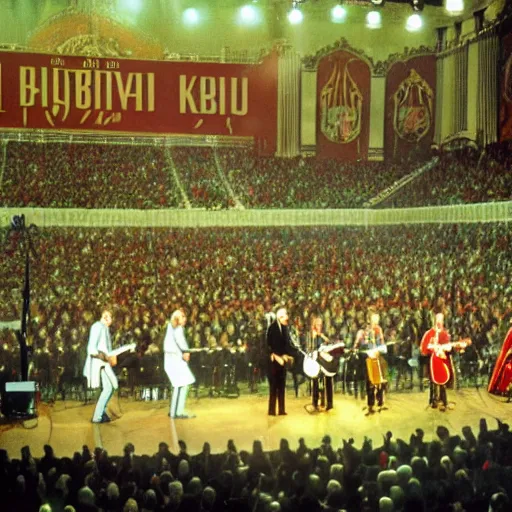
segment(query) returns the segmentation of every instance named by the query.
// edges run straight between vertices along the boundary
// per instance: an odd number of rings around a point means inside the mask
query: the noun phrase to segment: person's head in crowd
[[[128,498],[123,507],[123,512],[139,512],[139,509],[137,501],[133,498]]]
[[[201,505],[204,509],[204,510],[209,511],[213,510],[216,498],[216,492],[214,488],[210,486],[206,486],[203,490],[202,494]]]
[[[154,489],[148,489],[144,492],[142,504],[144,512],[152,512],[157,510],[158,505],[158,501],[156,493]]]
[[[94,492],[89,487],[86,486],[82,487],[78,490],[77,498],[77,501],[79,505],[87,505],[91,506],[95,505],[95,502],[96,498]]]
[[[402,465],[397,468],[396,472],[398,479],[398,485],[399,485],[404,489],[406,488],[409,482],[413,475],[413,472],[411,466],[407,465]]]
[[[330,480],[335,480],[339,482],[341,484],[343,484],[344,476],[344,466],[340,463],[335,463],[330,466],[329,475]]]
[[[489,502],[489,512],[508,512],[510,509],[510,500],[508,496],[503,492],[497,492],[492,495]]]
[[[170,503],[176,506],[180,503],[183,497],[184,492],[183,485],[178,479],[173,481],[168,484],[169,490],[169,495]]]
[[[379,503],[379,511],[382,512],[393,512],[394,508],[394,504],[392,499],[390,497],[384,496],[380,498]]]

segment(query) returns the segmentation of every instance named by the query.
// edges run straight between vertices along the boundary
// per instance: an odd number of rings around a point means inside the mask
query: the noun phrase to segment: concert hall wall
[[[386,159],[402,159],[411,154],[428,153],[433,141],[435,125],[436,70],[436,59],[434,55],[425,55],[411,58],[405,61],[397,61],[390,66],[386,76],[384,146]]]
[[[501,71],[500,111],[499,116],[499,136],[501,141],[512,140],[512,32],[510,32],[502,38],[501,59],[502,64]]]
[[[345,160],[366,160],[368,156],[370,113],[370,95],[371,73],[369,64],[354,53],[344,50],[340,50],[328,54],[319,61],[317,73],[317,155],[321,157],[334,158]]]

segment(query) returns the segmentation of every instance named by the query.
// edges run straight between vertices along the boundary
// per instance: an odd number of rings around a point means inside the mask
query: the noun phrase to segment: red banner
[[[354,54],[344,50],[340,50],[332,53],[322,59],[318,65],[317,80],[317,98],[318,103],[317,114],[317,154],[321,157],[335,158],[346,160],[368,159],[369,133],[370,99],[371,74],[369,65],[364,61]]]
[[[501,42],[502,46],[502,57],[503,67],[501,73],[500,118],[499,117],[500,135],[500,141],[512,140],[512,33],[510,32],[503,37]]]
[[[0,127],[12,129],[48,129],[83,130],[155,134],[188,134],[234,136],[252,136],[275,148],[277,121],[277,56],[273,53],[257,65],[180,62],[146,61],[122,59],[104,59],[20,53],[0,52]]]
[[[428,154],[434,137],[435,105],[436,62],[434,56],[420,56],[393,63],[386,76],[385,135],[385,159],[406,159],[412,154],[416,156],[422,153]]]

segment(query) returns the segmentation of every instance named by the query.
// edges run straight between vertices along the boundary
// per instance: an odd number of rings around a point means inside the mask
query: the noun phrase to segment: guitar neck
[[[325,345],[320,347],[318,351],[321,352],[329,352],[338,348],[341,348],[345,346],[344,342],[340,342],[332,345]]]
[[[127,344],[129,345],[124,345],[113,350],[109,352],[108,356],[110,357],[114,357],[119,355],[127,351],[131,350],[135,348],[135,344]]]

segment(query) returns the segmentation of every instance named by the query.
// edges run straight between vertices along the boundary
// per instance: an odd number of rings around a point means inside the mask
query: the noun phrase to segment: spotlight
[[[424,0],[411,0],[412,9],[417,12],[423,11],[424,7]]]
[[[295,7],[290,11],[288,15],[288,19],[291,24],[297,24],[301,23],[303,19],[303,15],[301,11],[297,8]]]
[[[258,16],[257,10],[254,6],[248,5],[244,5],[239,12],[239,18],[241,23],[246,24],[252,24],[256,23]]]
[[[451,14],[459,14],[463,12],[464,8],[464,0],[445,0],[445,10]]]
[[[331,20],[336,23],[340,23],[341,22],[345,19],[346,15],[347,14],[345,9],[342,5],[338,4],[339,5],[334,6],[331,11]]]
[[[187,8],[183,13],[183,20],[186,25],[194,25],[198,23],[199,19],[199,13],[197,9],[193,8]]]
[[[414,32],[419,30],[420,29],[421,29],[423,23],[420,15],[418,14],[413,14],[407,19],[406,26],[406,30],[410,32]]]
[[[380,12],[376,11],[371,11],[367,14],[366,19],[366,24],[368,28],[372,29],[376,29],[381,27],[381,16]]]

